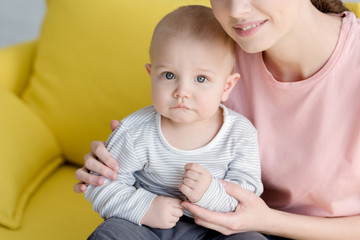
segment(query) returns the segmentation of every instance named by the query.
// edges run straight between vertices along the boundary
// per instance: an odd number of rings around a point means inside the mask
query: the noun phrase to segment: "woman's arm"
[[[84,193],[86,190],[88,184],[97,186],[101,186],[104,184],[104,180],[102,177],[91,174],[88,172],[90,171],[94,172],[111,180],[117,179],[117,175],[118,165],[116,161],[107,150],[104,142],[99,141],[95,141],[91,143],[90,152],[84,156],[84,167],[80,168],[75,172],[75,176],[80,182],[76,183],[73,188],[76,193]],[[110,125],[113,132],[117,127],[119,125],[119,121],[113,120]],[[101,162],[98,160],[100,158]]]
[[[272,218],[277,220],[273,222],[273,229],[269,228],[267,232],[273,235],[278,235],[290,238],[297,239],[325,239],[329,240],[334,239],[338,240],[343,239],[345,240],[350,239],[360,239],[360,216],[356,216],[333,218],[315,217],[307,216],[285,213],[280,211],[272,210],[273,212]]]
[[[227,193],[238,199],[239,203],[235,211],[230,213],[224,213],[212,212],[185,201],[182,205],[189,210],[193,214],[196,223],[205,227],[216,230],[226,235],[236,233],[250,231],[256,231],[272,235],[280,236],[293,239],[337,239],[360,239],[360,216],[355,216],[336,218],[326,218],[305,216],[287,213],[271,209],[267,206],[263,200],[254,194],[243,189],[237,185],[229,182],[224,183]]]

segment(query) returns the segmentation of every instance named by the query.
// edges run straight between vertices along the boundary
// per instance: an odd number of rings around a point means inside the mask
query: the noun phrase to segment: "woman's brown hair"
[[[311,0],[312,4],[319,10],[324,13],[341,13],[345,11],[349,11],[344,5],[342,1],[340,0]]]

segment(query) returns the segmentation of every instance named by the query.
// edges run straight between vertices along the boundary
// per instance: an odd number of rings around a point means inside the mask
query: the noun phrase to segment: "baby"
[[[106,179],[103,187],[88,186],[85,196],[106,221],[95,230],[88,239],[192,239],[196,236],[201,236],[205,239],[240,239],[252,234],[251,239],[264,239],[260,233],[247,233],[226,236],[195,224],[190,213],[183,208],[181,204],[185,199],[212,211],[228,212],[234,210],[238,202],[226,193],[219,179],[235,182],[242,187],[259,195],[263,192],[256,130],[246,118],[220,104],[227,100],[230,93],[240,76],[233,72],[234,62],[234,42],[224,31],[213,15],[211,9],[203,6],[186,6],[173,11],[162,19],[155,28],[150,49],[151,64],[144,65],[151,78],[152,98],[153,105],[140,110],[123,119],[118,127],[107,140],[106,147],[119,164],[118,179],[114,181]]]

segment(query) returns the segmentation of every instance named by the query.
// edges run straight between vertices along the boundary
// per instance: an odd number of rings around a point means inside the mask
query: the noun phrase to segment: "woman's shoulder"
[[[337,48],[341,48],[342,61],[356,61],[357,58],[360,62],[360,58],[360,19],[357,18],[354,13],[350,12],[346,12],[342,13],[343,20],[342,18],[342,24],[341,33]]]
[[[358,38],[360,33],[360,19],[356,17],[356,15],[352,12],[351,12],[348,11],[341,14],[342,20],[342,34],[346,33],[345,34],[347,35],[347,39],[352,40],[359,45],[360,45],[360,42]],[[357,39],[352,39],[355,38]]]
[[[360,32],[360,19],[352,12],[348,11],[343,13],[339,15],[341,15],[343,19],[343,27],[349,26],[349,31],[350,29],[353,33],[354,31],[358,33]]]

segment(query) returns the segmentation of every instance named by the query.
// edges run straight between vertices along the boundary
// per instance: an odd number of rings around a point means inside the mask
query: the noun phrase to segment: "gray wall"
[[[46,8],[45,0],[0,0],[0,48],[9,45],[26,41],[37,38],[40,28],[41,24]]]

